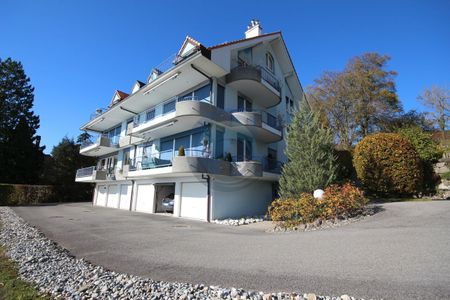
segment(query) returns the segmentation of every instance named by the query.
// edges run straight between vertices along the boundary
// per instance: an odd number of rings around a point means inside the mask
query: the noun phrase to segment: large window
[[[173,111],[175,111],[176,104],[176,100],[173,100],[168,102],[163,105],[163,114],[165,114],[169,113]]]
[[[224,156],[224,131],[222,130],[217,129],[216,131],[216,135],[215,152],[215,157],[218,158],[223,158]]]
[[[237,161],[247,161],[252,160],[252,143],[251,139],[245,136],[239,134],[237,138]]]
[[[121,126],[118,126],[114,128],[105,133],[110,140],[111,144],[116,145],[120,142],[119,141],[121,130]]]
[[[149,121],[154,119],[155,117],[155,109],[154,109],[147,111],[146,116],[146,121]]]
[[[179,147],[184,146],[186,156],[191,156],[210,157],[209,147],[209,138],[206,133],[207,131],[204,127],[200,127],[195,129],[161,139],[160,148],[160,159],[172,160],[173,156],[178,156]]]
[[[212,85],[208,84],[207,85],[187,93],[180,97],[182,101],[183,100],[189,100],[206,101],[210,102],[210,98],[211,86]]]
[[[252,110],[252,103],[248,100],[241,96],[238,96],[238,111],[243,112],[251,112]]]
[[[223,86],[219,85],[217,87],[217,107],[224,109],[225,95],[225,88]]]

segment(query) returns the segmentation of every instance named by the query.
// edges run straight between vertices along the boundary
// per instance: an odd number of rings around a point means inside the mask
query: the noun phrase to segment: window
[[[124,150],[122,165],[122,166],[127,165],[131,164],[130,163],[130,152],[131,148],[128,148]]]
[[[248,100],[241,96],[238,96],[238,111],[243,112],[251,112],[252,110],[252,103]]]
[[[219,85],[218,84],[217,93],[217,107],[223,109],[224,109],[225,93],[225,88],[223,86]]]
[[[216,158],[223,158],[224,156],[224,132],[220,130],[216,130],[216,139],[215,150],[215,154]]]
[[[173,100],[169,102],[168,102],[163,105],[163,114],[166,114],[171,112],[175,110],[176,102],[177,101]]]
[[[294,103],[292,99],[290,99],[290,112],[293,112],[294,110]]]
[[[151,109],[153,110],[147,111],[146,116],[146,121],[149,121],[155,118],[155,109]]]
[[[203,100],[206,101],[210,101],[210,92],[211,86],[212,85],[208,84],[194,91],[193,94],[194,99],[199,101]]]
[[[110,140],[111,144],[116,145],[119,143],[120,134],[121,132],[121,126],[118,126],[114,128],[105,133],[108,137]]]
[[[210,102],[210,98],[211,86],[212,85],[208,84],[204,86],[188,93],[187,93],[180,97],[182,101],[183,100],[189,100],[206,101]]]
[[[180,146],[183,146],[185,150],[185,155],[189,156],[210,157],[209,147],[208,142],[204,142],[209,140],[208,135],[208,130],[204,127],[200,127],[195,129],[180,133],[172,136],[166,137],[161,139],[160,148],[160,159],[172,160],[173,156],[178,156],[178,151]]]
[[[237,161],[247,161],[252,160],[252,140],[242,135],[238,135],[237,140]]]
[[[266,54],[266,65],[267,69],[269,69],[273,74],[274,70],[274,60],[272,55],[268,52]]]

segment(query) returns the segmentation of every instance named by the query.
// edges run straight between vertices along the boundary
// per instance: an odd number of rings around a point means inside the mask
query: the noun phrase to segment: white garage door
[[[154,201],[153,202],[154,196],[154,186],[151,184],[142,184],[137,186],[137,190],[136,205],[135,210],[138,211],[142,212],[153,213]]]
[[[206,183],[182,183],[181,190],[181,217],[194,218],[192,219],[207,220],[207,187]]]
[[[130,209],[131,191],[131,185],[129,184],[124,184],[120,186],[120,193],[119,208],[121,209],[128,210]]]
[[[118,186],[116,185],[109,185],[108,189],[107,206],[107,207],[114,208],[118,208],[119,206],[119,197]]]
[[[108,190],[106,185],[99,185],[97,189],[98,190],[97,195],[96,205],[99,206],[106,206],[106,204],[107,194]]]

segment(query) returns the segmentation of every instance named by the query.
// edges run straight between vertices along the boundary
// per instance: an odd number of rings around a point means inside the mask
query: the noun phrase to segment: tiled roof
[[[130,95],[126,93],[119,90],[116,90],[116,92],[119,96],[121,100],[122,100],[129,96]]]
[[[228,42],[227,42],[209,47],[208,46],[208,50],[211,50],[239,43],[256,39],[273,35],[280,34],[281,32],[282,31],[279,31],[275,32],[264,34],[257,36],[249,38],[245,38]]]

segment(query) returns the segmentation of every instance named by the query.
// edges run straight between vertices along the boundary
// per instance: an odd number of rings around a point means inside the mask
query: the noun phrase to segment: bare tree
[[[442,132],[444,140],[445,138],[445,132],[450,115],[450,89],[440,86],[431,86],[433,87],[424,90],[422,94],[418,98],[418,100],[427,107],[431,109],[430,116],[431,114],[432,119]]]

